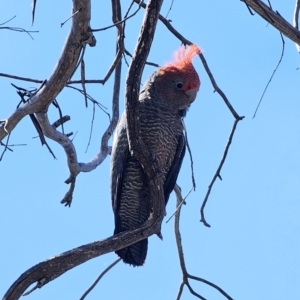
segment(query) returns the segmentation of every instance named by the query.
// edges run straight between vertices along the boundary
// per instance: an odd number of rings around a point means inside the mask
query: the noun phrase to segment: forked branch
[[[191,293],[196,297],[200,299],[205,300],[205,298],[199,294],[194,291],[189,282],[189,279],[195,280],[206,284],[212,287],[221,293],[225,298],[229,300],[233,300],[233,298],[228,295],[224,290],[217,285],[205,279],[191,275],[188,273],[185,262],[181,236],[179,225],[180,222],[181,204],[184,200],[182,196],[180,187],[176,183],[174,190],[177,200],[177,208],[175,217],[174,228],[177,247],[182,274],[183,276],[176,299],[176,300],[180,300],[183,290],[185,284]]]

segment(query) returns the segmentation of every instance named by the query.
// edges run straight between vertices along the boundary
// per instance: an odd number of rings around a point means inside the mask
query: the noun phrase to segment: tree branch
[[[162,177],[158,175],[159,170],[157,161],[153,161],[152,155],[149,151],[139,135],[140,131],[140,126],[138,117],[139,105],[138,97],[142,73],[151,47],[155,32],[160,10],[163,0],[149,0],[145,10],[145,15],[138,40],[127,75],[126,84],[126,92],[125,99],[127,122],[127,133],[129,144],[129,148],[132,155],[134,155],[141,165],[148,180],[149,184],[150,195],[149,196],[153,210],[152,228],[155,228],[155,233],[160,233],[161,222],[165,214],[165,210]]]
[[[55,279],[70,269],[88,260],[109,252],[121,249],[139,241],[155,233],[159,232],[164,210],[163,199],[162,179],[156,176],[150,180],[151,192],[151,198],[153,202],[153,217],[146,221],[140,228],[113,236],[107,239],[86,245],[61,254],[37,265],[31,268],[21,275],[5,294],[4,300],[13,300],[18,299],[29,286],[36,282],[40,287]],[[138,132],[134,131],[136,119],[134,114],[138,99],[138,93],[140,80],[147,55],[149,51],[154,34],[157,20],[162,1],[150,0],[145,15],[141,32],[136,50],[133,56],[132,63],[128,73],[126,93],[127,112],[132,117],[128,119],[129,128],[128,130],[132,149],[134,149],[135,155],[140,159],[140,144],[136,137]],[[145,171],[148,176],[153,172],[149,157],[145,156]],[[131,80],[138,79],[133,83]],[[148,170],[150,164],[150,173]]]
[[[191,293],[196,297],[200,299],[206,300],[206,299],[194,291],[189,283],[189,279],[191,279],[202,282],[212,287],[217,290],[225,297],[229,300],[233,300],[233,298],[228,295],[225,291],[215,284],[205,279],[191,275],[187,271],[187,270],[184,258],[181,235],[179,227],[180,219],[181,208],[181,204],[184,200],[182,196],[180,187],[176,184],[174,188],[174,191],[176,195],[177,201],[177,206],[176,204],[177,209],[175,217],[174,228],[177,247],[180,263],[181,268],[183,277],[176,299],[179,300],[181,297],[184,285],[186,285]],[[235,121],[238,122],[238,120]]]
[[[200,210],[201,218],[200,222],[203,222],[204,225],[208,227],[210,227],[210,226],[207,222],[204,215],[204,209],[206,204],[212,188],[217,178],[219,178],[222,180],[221,174],[220,173],[227,156],[233,137],[234,134],[238,123],[240,120],[241,119],[236,119],[232,128],[232,130],[229,137],[224,153],[218,168],[217,169],[209,186],[208,185],[208,190],[204,199]]]
[[[62,53],[52,74],[44,85],[36,94],[32,96],[28,102],[20,107],[15,111],[12,114],[7,120],[6,125],[0,124],[0,141],[9,133],[10,133],[24,116],[45,110],[61,91],[64,87],[75,70],[83,45],[87,44],[94,45],[94,38],[92,34],[89,30],[90,27],[91,9],[89,0],[73,0],[73,12],[81,8],[81,11],[72,18],[72,25]]]
[[[80,298],[79,300],[84,300],[86,297],[93,289],[98,283],[105,274],[110,270],[118,263],[121,261],[121,258],[118,258],[103,271],[101,273],[93,283],[84,293]]]
[[[245,3],[258,14],[269,23],[281,32],[291,40],[300,45],[300,32],[295,28],[280,15],[277,11],[273,11],[271,7],[269,7],[263,2],[259,0],[239,0]]]
[[[62,253],[32,267],[23,273],[11,286],[5,294],[2,300],[14,300],[19,299],[29,286],[36,282],[39,288],[40,288],[51,281],[57,278],[69,270],[89,260],[100,256],[104,254],[124,248],[132,244],[144,239],[152,234],[156,233],[156,229],[153,225],[153,220],[147,220],[140,228],[122,233],[97,242],[87,244],[66,252]]]
[[[296,0],[295,8],[294,12],[293,21],[293,25],[295,28],[295,29],[299,30],[299,16],[300,4],[300,0]],[[298,52],[300,52],[300,44],[297,43],[295,44]]]

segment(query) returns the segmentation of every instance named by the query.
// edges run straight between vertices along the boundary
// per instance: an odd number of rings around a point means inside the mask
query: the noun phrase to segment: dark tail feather
[[[140,241],[126,248],[121,249],[115,252],[124,262],[125,263],[135,266],[142,266],[144,263],[146,258],[148,245],[148,238],[144,240]]]

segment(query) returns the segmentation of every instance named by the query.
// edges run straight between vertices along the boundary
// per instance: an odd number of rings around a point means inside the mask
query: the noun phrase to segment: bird
[[[174,54],[174,60],[159,68],[151,75],[142,88],[139,95],[139,106],[138,117],[140,124],[140,135],[151,154],[156,159],[163,179],[165,206],[174,187],[184,158],[186,146],[186,139],[184,133],[184,126],[182,120],[191,104],[195,99],[200,86],[200,79],[192,63],[193,57],[201,53],[200,48],[193,44],[186,48],[182,45]],[[142,167],[134,155],[130,152],[126,128],[126,112],[124,112],[119,120],[114,137],[112,146],[110,170],[110,191],[115,223],[114,235],[138,228],[149,218],[151,211],[151,201],[148,183]],[[147,238],[115,252],[127,264],[134,266],[143,266],[147,257],[148,240]]]

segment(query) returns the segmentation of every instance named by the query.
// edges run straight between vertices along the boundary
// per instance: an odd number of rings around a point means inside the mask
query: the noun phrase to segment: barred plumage
[[[187,108],[194,100],[200,85],[199,77],[191,63],[192,57],[201,51],[194,44],[186,52],[186,56],[181,56],[178,61],[161,68],[151,76],[140,92],[139,101],[140,101],[139,116],[142,139],[157,160],[164,180],[165,205],[175,185],[185,152],[185,138],[183,132],[182,118],[185,114]],[[139,162],[129,152],[126,128],[126,116],[124,112],[120,119],[114,139],[111,158],[111,193],[113,208],[115,216],[115,229],[114,234],[137,228],[147,220],[151,212],[148,183]],[[148,240],[146,239],[115,252],[125,261],[123,262],[137,266],[143,265],[146,259]]]

